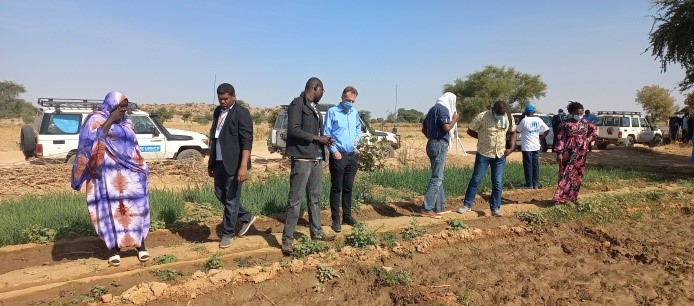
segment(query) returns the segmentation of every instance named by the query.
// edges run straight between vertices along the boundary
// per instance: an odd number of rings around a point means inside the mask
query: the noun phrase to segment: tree
[[[26,91],[25,87],[21,84],[16,83],[12,81],[2,81],[0,84],[0,119],[13,118],[22,118],[25,123],[28,123],[32,121],[36,112],[36,108],[28,102],[18,97]]]
[[[529,103],[546,95],[546,84],[541,80],[540,75],[532,75],[516,71],[513,67],[499,67],[488,65],[481,70],[468,75],[463,79],[457,79],[451,84],[444,84],[444,92],[451,92],[457,95],[457,109],[462,121],[468,121],[481,112],[489,110],[494,102],[500,100],[508,103],[509,111],[519,112]]]
[[[407,110],[403,108],[399,108],[397,111],[397,121],[399,122],[418,123],[422,121],[424,117],[424,113],[420,111],[413,109],[411,109]]]
[[[210,115],[197,115],[191,120],[194,120],[192,121],[201,125],[205,125],[209,124],[212,120],[212,116]]]
[[[692,113],[693,110],[694,112],[694,92],[690,92],[686,97],[684,103],[685,104],[683,108],[683,110],[685,110],[690,113]]]
[[[646,51],[651,50],[654,57],[660,61],[662,73],[666,71],[668,65],[678,62],[685,71],[685,78],[678,84],[681,92],[683,92],[694,87],[694,1],[688,0],[654,0],[655,7],[658,7],[657,13],[653,17],[654,21],[653,26],[649,34],[650,42],[650,46]]]
[[[181,119],[185,122],[191,121],[192,115],[193,114],[189,111],[186,111],[181,114]]]
[[[361,118],[364,122],[370,123],[371,121],[371,112],[367,110],[359,110],[358,113]]]
[[[640,103],[645,111],[649,114],[653,122],[657,122],[670,116],[674,113],[675,109],[674,99],[670,94],[668,90],[662,87],[655,85],[650,86],[645,86],[637,92],[636,102]]]
[[[158,117],[161,122],[164,122],[169,120],[173,118],[174,114],[171,110],[167,108],[162,106],[163,107],[160,107],[156,110]]]

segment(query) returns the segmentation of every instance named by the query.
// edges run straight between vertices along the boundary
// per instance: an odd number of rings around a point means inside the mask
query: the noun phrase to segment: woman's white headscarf
[[[457,98],[456,95],[450,92],[445,92],[441,97],[437,99],[436,104],[440,104],[447,109],[449,113],[449,116],[452,120],[453,114],[457,113],[456,106],[456,102]],[[449,144],[453,142],[455,129],[458,127],[456,122],[451,130],[449,130],[450,140]]]

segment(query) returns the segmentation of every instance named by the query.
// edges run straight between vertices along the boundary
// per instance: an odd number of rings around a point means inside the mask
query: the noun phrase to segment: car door
[[[166,138],[158,129],[154,124],[149,117],[141,115],[133,115],[129,117],[133,123],[133,127],[136,134],[140,149],[145,160],[158,160],[165,159],[166,145]]]
[[[646,118],[639,118],[640,128],[641,129],[639,134],[638,141],[644,143],[650,143],[653,138],[653,134],[654,134],[650,124],[647,120]]]

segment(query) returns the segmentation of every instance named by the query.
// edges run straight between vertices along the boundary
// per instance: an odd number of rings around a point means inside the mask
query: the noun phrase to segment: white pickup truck
[[[78,146],[80,128],[86,116],[103,103],[98,100],[39,98],[38,103],[39,107],[33,123],[24,125],[21,130],[19,146],[26,158],[52,159],[70,163],[72,162]],[[147,160],[178,159],[191,159],[202,160],[204,156],[209,155],[209,140],[207,136],[196,132],[174,129],[166,129],[158,119],[155,113],[149,114],[138,109],[137,105],[131,102],[128,107],[127,115],[132,122],[143,157]]]

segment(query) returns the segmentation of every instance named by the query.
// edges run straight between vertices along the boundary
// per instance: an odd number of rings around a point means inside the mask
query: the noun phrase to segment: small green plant
[[[458,219],[455,219],[447,221],[447,230],[452,231],[457,231],[461,230],[469,228],[467,227],[469,226],[462,221],[463,220]]]
[[[535,212],[521,211],[516,214],[517,218],[522,221],[532,225],[540,225],[545,224],[549,221],[547,219],[541,211]]]
[[[108,292],[108,289],[104,286],[98,285],[96,285],[92,287],[90,291],[89,296],[95,299],[97,299]]]
[[[293,253],[293,257],[298,258],[304,257],[306,256],[324,251],[328,249],[328,246],[324,243],[320,241],[314,241],[305,236],[303,236],[298,239],[298,243],[294,245]]]
[[[184,274],[180,272],[172,269],[168,269],[164,270],[154,269],[156,270],[152,270],[152,274],[157,278],[162,281],[174,281]]]
[[[166,223],[162,220],[152,220],[150,223],[149,233],[150,232],[154,232],[160,229],[162,229],[166,228]]]
[[[391,249],[395,247],[397,243],[396,241],[397,239],[396,234],[392,232],[383,232],[381,236],[381,245],[387,248]]]
[[[354,247],[361,248],[372,245],[376,245],[376,236],[375,232],[367,228],[365,222],[359,222],[354,225],[351,233],[346,238],[346,244]]]
[[[167,264],[174,263],[178,260],[176,256],[172,254],[163,254],[153,259],[153,263],[156,265]]]
[[[377,284],[382,286],[386,286],[390,287],[398,285],[411,285],[412,281],[408,272],[406,271],[398,271],[381,267],[375,268],[375,272],[377,275]]]
[[[423,228],[421,226],[416,218],[417,217],[413,217],[408,227],[404,229],[403,234],[403,238],[406,240],[413,240],[424,235],[427,231]]]
[[[385,152],[386,145],[378,142],[377,137],[373,136],[367,141],[363,141],[363,143],[359,145],[358,166],[360,171],[364,171],[368,172],[382,169],[386,166],[383,162],[383,159]]]
[[[459,295],[456,300],[459,305],[468,306],[474,305],[473,304],[473,300],[471,296],[470,292],[467,292],[463,295]]]
[[[55,240],[56,230],[48,228],[43,227],[39,225],[33,225],[28,228],[22,231],[22,235],[26,241],[31,243],[46,244],[50,242]]]
[[[243,258],[238,258],[234,259],[234,263],[239,267],[243,268],[255,266],[256,264],[256,262],[250,257],[241,257]]]
[[[317,270],[317,274],[316,276],[319,282],[321,283],[338,278],[339,276],[337,272],[333,268],[328,266],[320,265]]]
[[[207,271],[214,269],[221,269],[224,267],[224,263],[221,259],[219,253],[214,253],[216,254],[211,255],[208,259],[203,268]]]
[[[194,245],[196,246],[192,246],[190,250],[193,251],[194,251],[201,255],[205,255],[210,253],[210,251],[203,245]]]

